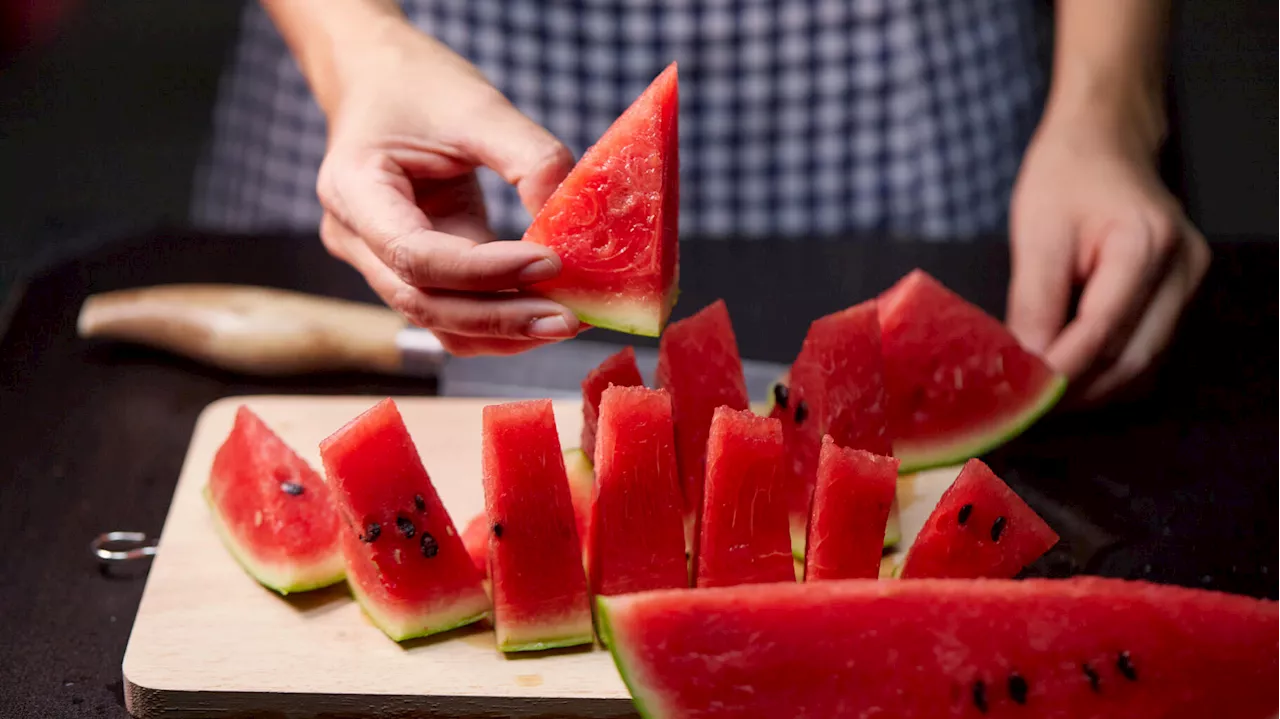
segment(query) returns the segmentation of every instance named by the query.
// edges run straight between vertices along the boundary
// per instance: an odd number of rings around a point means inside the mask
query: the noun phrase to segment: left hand
[[[1008,302],[1008,326],[1029,349],[1042,353],[1049,364],[1069,377],[1077,398],[1087,403],[1103,399],[1145,371],[1169,343],[1182,312],[1204,276],[1210,260],[1210,248],[1159,179],[1154,166],[1154,152],[1135,137],[1084,121],[1055,121],[1047,116],[1027,151],[1013,193],[1011,209],[1012,274]],[[1076,314],[1068,323],[1066,319],[1074,285],[1083,285]]]

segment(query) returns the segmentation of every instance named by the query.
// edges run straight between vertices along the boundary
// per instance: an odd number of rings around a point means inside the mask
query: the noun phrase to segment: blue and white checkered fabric
[[[672,59],[679,61],[681,78],[681,235],[769,237],[867,233],[955,239],[1005,230],[1008,199],[1020,158],[1040,113],[1045,84],[1042,16],[1030,0],[410,0],[403,5],[413,22],[474,62],[522,110],[580,154]],[[316,229],[321,213],[313,188],[325,145],[325,121],[278,33],[254,1],[245,7],[240,41],[222,84],[209,153],[197,180],[193,219],[202,226],[233,230]],[[498,236],[517,237],[529,220],[512,189],[487,170],[480,177]]]

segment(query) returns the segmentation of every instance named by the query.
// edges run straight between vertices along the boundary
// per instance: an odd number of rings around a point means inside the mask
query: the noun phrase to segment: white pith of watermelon
[[[596,600],[602,633],[640,714],[649,719],[681,717],[992,716],[1000,717],[1087,716],[1097,719],[1235,717],[1258,719],[1276,714],[1276,603],[1208,591],[1110,579],[1080,578],[1069,580],[844,580],[807,585],[761,584],[692,591],[657,591]]]

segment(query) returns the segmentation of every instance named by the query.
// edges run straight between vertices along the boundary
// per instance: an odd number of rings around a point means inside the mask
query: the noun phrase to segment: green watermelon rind
[[[379,629],[394,641],[400,642],[446,632],[487,619],[491,616],[491,611],[487,608],[477,613],[465,613],[460,616],[449,617],[437,623],[431,619],[433,614],[441,615],[445,612],[428,612],[411,619],[396,621],[378,609],[375,602],[353,582],[348,582],[349,586],[355,599],[368,619]],[[487,606],[488,597],[481,592]]]
[[[567,637],[542,640],[531,642],[502,644],[498,647],[504,653],[540,651],[586,645],[594,643],[594,633],[588,633],[584,635],[575,635]]]
[[[1026,410],[1012,415],[1004,422],[995,427],[929,450],[927,441],[916,441],[915,446],[927,448],[920,450],[894,448],[894,453],[900,460],[899,474],[908,474],[934,468],[952,466],[994,450],[1021,434],[1052,409],[1062,397],[1067,387],[1066,376],[1055,375]]]
[[[629,670],[621,650],[613,639],[609,609],[609,600],[616,600],[621,598],[600,596],[596,598],[596,613],[598,620],[598,631],[601,642],[608,649],[616,667],[632,699],[633,705],[639,715],[644,719],[659,719],[660,715],[646,704],[644,687],[634,678]]]
[[[210,510],[215,530],[229,553],[241,568],[260,584],[284,596],[325,588],[344,581],[346,577],[345,566],[340,548],[335,546],[333,555],[325,560],[315,562],[311,571],[302,571],[302,564],[298,564],[292,579],[286,579],[280,572],[252,559],[232,534],[213,499],[210,488],[206,485],[201,492]]]
[[[680,292],[677,287],[671,287],[664,302],[660,315],[655,323],[651,305],[647,302],[635,303],[633,307],[628,307],[625,300],[613,299],[601,300],[579,292],[547,292],[546,296],[570,309],[581,322],[594,327],[645,337],[659,337],[667,322]]]

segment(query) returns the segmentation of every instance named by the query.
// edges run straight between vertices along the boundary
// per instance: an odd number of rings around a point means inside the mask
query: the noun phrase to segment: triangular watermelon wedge
[[[563,304],[589,325],[645,336],[659,336],[676,300],[678,277],[678,85],[676,64],[672,63],[587,151],[536,216],[522,239],[555,249],[562,261],[562,273],[555,279],[531,286],[530,290]]]

